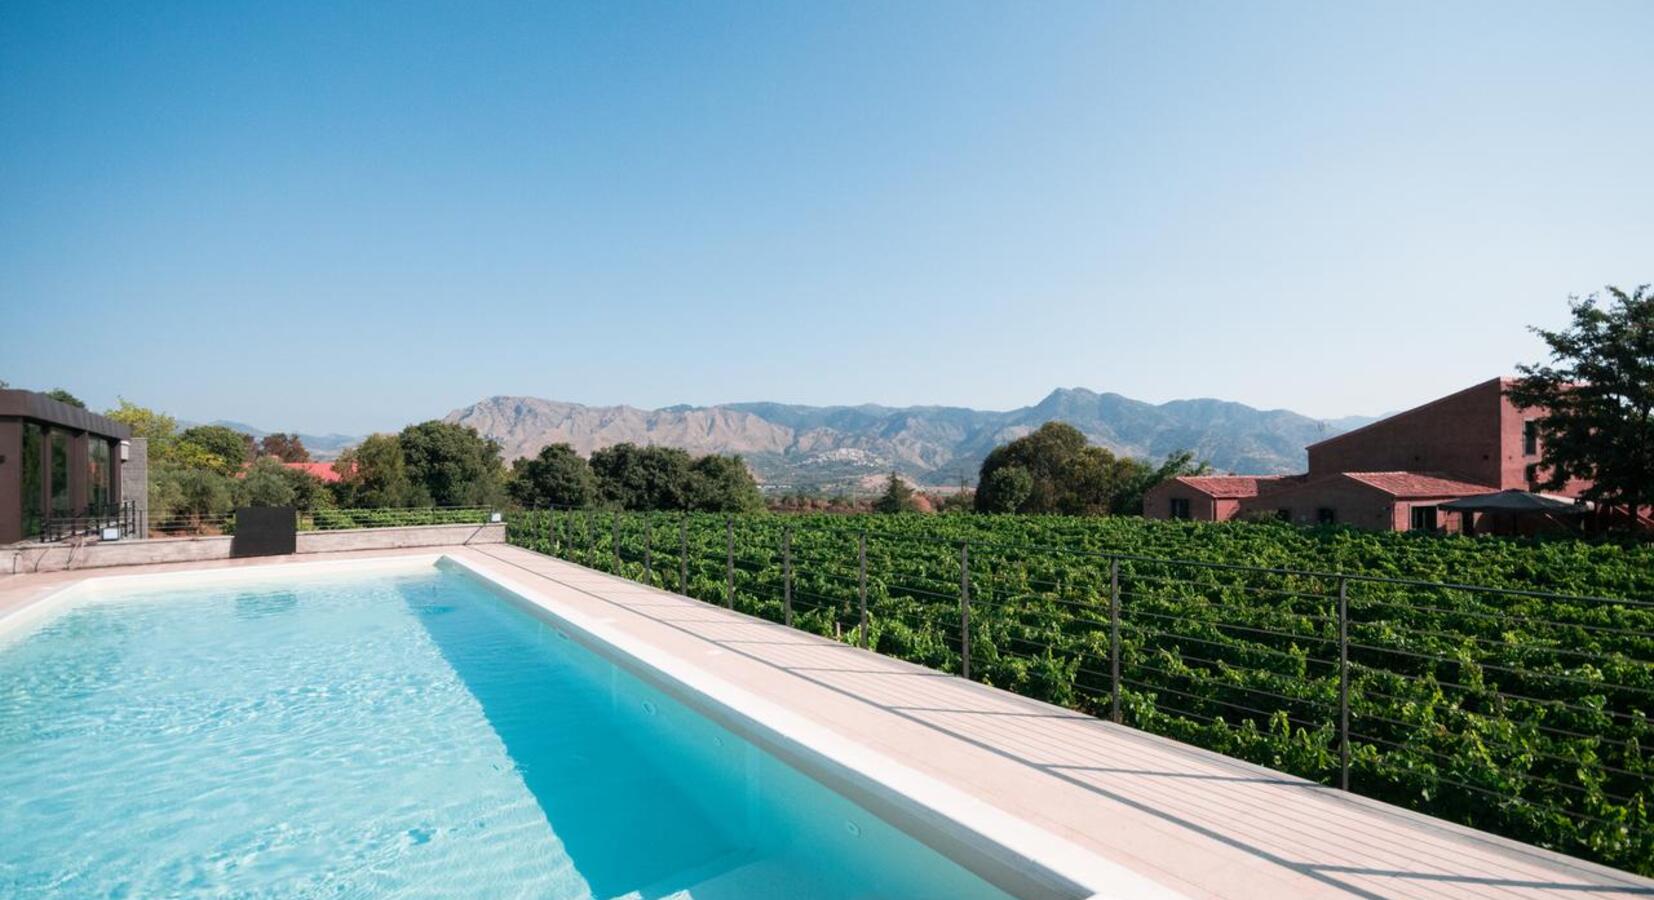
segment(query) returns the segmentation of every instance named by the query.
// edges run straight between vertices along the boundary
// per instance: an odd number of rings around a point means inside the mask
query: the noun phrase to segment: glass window
[[[1437,530],[1437,508],[1433,506],[1413,506],[1411,510],[1411,530],[1432,531]]]
[[[1175,519],[1187,520],[1191,518],[1190,509],[1190,501],[1185,498],[1170,498],[1170,518]]]
[[[1333,508],[1322,507],[1317,510],[1317,521],[1321,524],[1333,524],[1337,522],[1336,510]]]
[[[1538,455],[1538,443],[1539,439],[1538,424],[1536,420],[1525,420],[1523,429],[1524,454],[1529,456]]]
[[[43,485],[41,464],[45,431],[40,425],[26,421],[23,425],[21,472],[23,537],[28,538],[39,537],[44,514],[43,503]]]
[[[51,512],[55,516],[72,514],[72,503],[70,490],[69,447],[69,436],[66,432],[54,430],[50,432],[50,456]]]
[[[89,435],[87,498],[90,508],[95,511],[100,511],[109,505],[111,495],[111,479],[110,450],[108,441],[94,435]]]

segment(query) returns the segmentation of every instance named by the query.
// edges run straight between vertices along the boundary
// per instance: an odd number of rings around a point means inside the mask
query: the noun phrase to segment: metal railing
[[[860,527],[854,520],[539,509],[508,516],[508,541],[581,564],[1441,817],[1645,874],[1654,874],[1654,724],[1654,600],[1582,596],[1405,579],[1357,572],[1323,572],[1148,556]]]
[[[297,527],[300,532],[352,529],[486,523],[497,511],[494,507],[473,506],[439,507],[421,507],[333,508],[297,511]],[[235,529],[234,511],[212,513],[172,515],[147,521],[140,532],[154,538],[231,535]]]
[[[135,504],[131,500],[119,503],[89,506],[73,514],[49,511],[41,521],[40,541],[52,542],[90,535],[98,535],[104,528],[119,528],[121,535],[130,535],[137,531],[139,515]]]

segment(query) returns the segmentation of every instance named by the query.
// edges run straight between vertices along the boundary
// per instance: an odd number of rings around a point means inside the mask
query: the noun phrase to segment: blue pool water
[[[203,893],[236,895],[618,897],[1003,897],[966,870],[598,656],[461,571],[434,570],[167,589],[82,604],[0,647],[0,896],[149,896]]]

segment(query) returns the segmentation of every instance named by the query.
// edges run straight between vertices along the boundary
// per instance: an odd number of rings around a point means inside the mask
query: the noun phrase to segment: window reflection
[[[72,504],[70,492],[69,451],[69,435],[61,431],[53,430],[50,435],[50,451],[51,509],[54,516],[62,515],[66,516],[72,514]]]
[[[40,536],[44,515],[43,502],[43,485],[41,469],[42,445],[46,431],[37,423],[25,422],[23,426],[22,452],[21,456],[22,512],[23,537],[27,539]]]

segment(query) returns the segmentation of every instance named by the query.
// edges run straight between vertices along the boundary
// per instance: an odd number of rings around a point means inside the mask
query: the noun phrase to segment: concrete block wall
[[[137,511],[138,534],[146,534],[149,520],[149,466],[147,438],[134,437],[129,439],[127,460],[120,465],[120,497],[122,501],[134,503]]]

